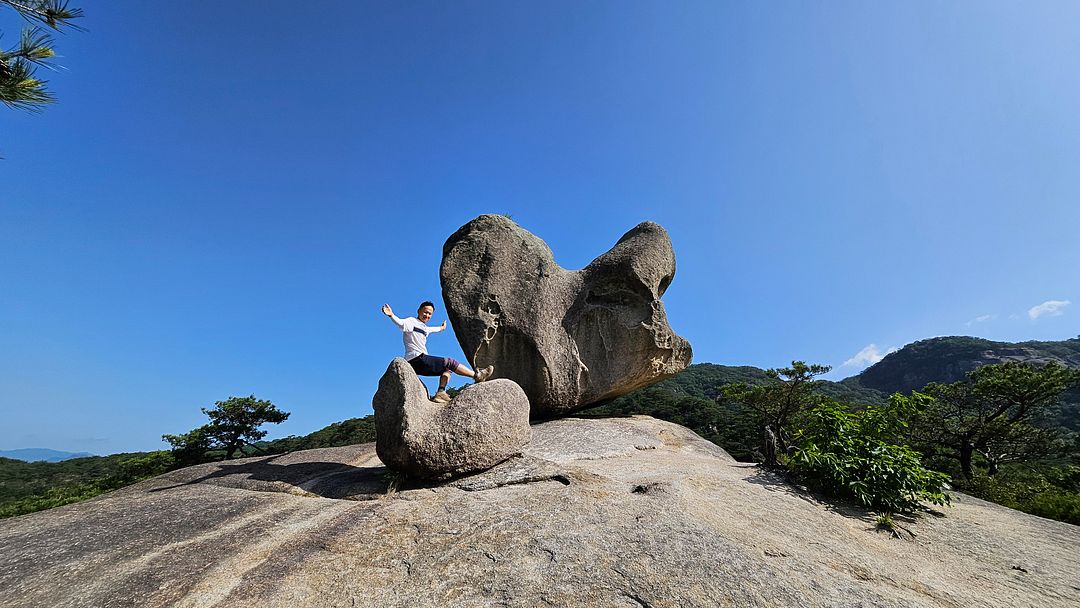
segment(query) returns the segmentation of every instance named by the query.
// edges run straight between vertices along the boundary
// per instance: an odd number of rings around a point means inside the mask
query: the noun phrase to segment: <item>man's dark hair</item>
[[[429,301],[424,301],[418,306],[418,310],[419,310],[426,306],[431,306],[434,311],[435,307],[435,306],[433,302]]]

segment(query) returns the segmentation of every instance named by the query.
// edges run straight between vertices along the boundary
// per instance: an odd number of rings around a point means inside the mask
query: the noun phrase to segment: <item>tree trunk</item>
[[[777,448],[778,440],[776,435],[773,431],[771,425],[767,425],[764,429],[763,434],[763,452],[764,464],[770,467],[774,467],[778,465],[777,456]]]
[[[970,481],[973,477],[972,460],[974,451],[974,447],[970,442],[963,440],[960,447],[960,462],[963,474],[966,480]]]
[[[993,477],[998,471],[998,462],[992,459],[988,459],[988,466],[987,475]]]

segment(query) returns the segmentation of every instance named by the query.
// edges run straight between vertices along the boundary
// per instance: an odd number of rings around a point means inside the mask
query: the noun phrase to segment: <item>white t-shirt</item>
[[[405,349],[405,359],[410,360],[421,354],[427,354],[426,341],[429,333],[442,331],[442,326],[431,327],[426,325],[414,317],[410,317],[403,319],[390,315],[393,322],[400,327],[403,333],[403,341]]]

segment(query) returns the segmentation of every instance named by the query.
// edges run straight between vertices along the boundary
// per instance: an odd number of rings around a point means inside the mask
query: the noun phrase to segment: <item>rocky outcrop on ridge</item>
[[[881,360],[854,377],[844,381],[888,394],[922,389],[930,382],[950,383],[962,380],[973,370],[984,365],[1018,361],[1040,366],[1053,362],[1069,367],[1080,367],[1080,337],[1059,341],[1002,342],[966,336],[945,336],[916,341],[888,354]],[[1074,396],[1080,397],[1080,392],[1073,392]]]
[[[448,238],[444,246],[440,277],[446,309],[464,353],[476,368],[494,364],[496,377],[515,380],[530,398],[533,418],[555,417],[607,400],[672,376],[688,366],[692,357],[690,344],[670,329],[661,299],[675,273],[675,260],[669,236],[660,225],[646,221],[626,233],[613,248],[579,271],[561,269],[547,244],[502,215],[485,215],[472,220]]]
[[[874,513],[824,504],[757,467],[732,460],[723,451],[681,427],[645,417],[597,420],[567,418],[536,425],[523,453],[483,473],[444,483],[392,489],[372,443],[189,467],[86,502],[0,521],[0,608],[220,606],[301,607],[423,607],[427,606],[770,607],[839,606],[911,607],[1022,606],[1060,607],[1080,605],[1080,579],[1075,568],[1080,527],[1039,518],[960,495],[944,517],[925,516],[900,523],[911,532],[900,539],[874,529]]]
[[[520,452],[530,435],[528,399],[519,386],[508,380],[496,380],[469,386],[446,404],[429,401],[427,391],[408,362],[401,358],[395,358],[381,379],[373,403],[375,416],[378,457],[392,468],[422,479],[441,479],[487,469]]]

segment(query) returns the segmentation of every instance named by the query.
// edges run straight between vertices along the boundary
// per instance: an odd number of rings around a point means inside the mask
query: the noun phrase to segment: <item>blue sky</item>
[[[855,373],[889,348],[936,335],[974,335],[998,340],[1065,339],[1080,335],[1080,170],[1080,39],[1074,34],[1080,7],[1067,3],[658,3],[338,2],[117,2],[80,4],[87,30],[57,37],[63,71],[47,75],[60,102],[40,114],[0,110],[0,410],[0,449],[39,447],[100,453],[158,449],[161,434],[184,432],[206,421],[199,409],[229,396],[255,394],[293,413],[270,437],[308,433],[336,421],[368,414],[377,379],[401,349],[399,333],[377,310],[384,301],[407,313],[422,299],[440,300],[438,273],[442,243],[456,228],[481,213],[504,213],[548,242],[562,266],[579,269],[643,219],[664,224],[674,241],[679,271],[664,299],[673,328],[692,342],[697,362],[776,367],[797,359],[834,365],[833,379]],[[431,352],[463,357],[451,332],[431,337]],[[0,25],[10,44],[21,23],[5,10]]]

